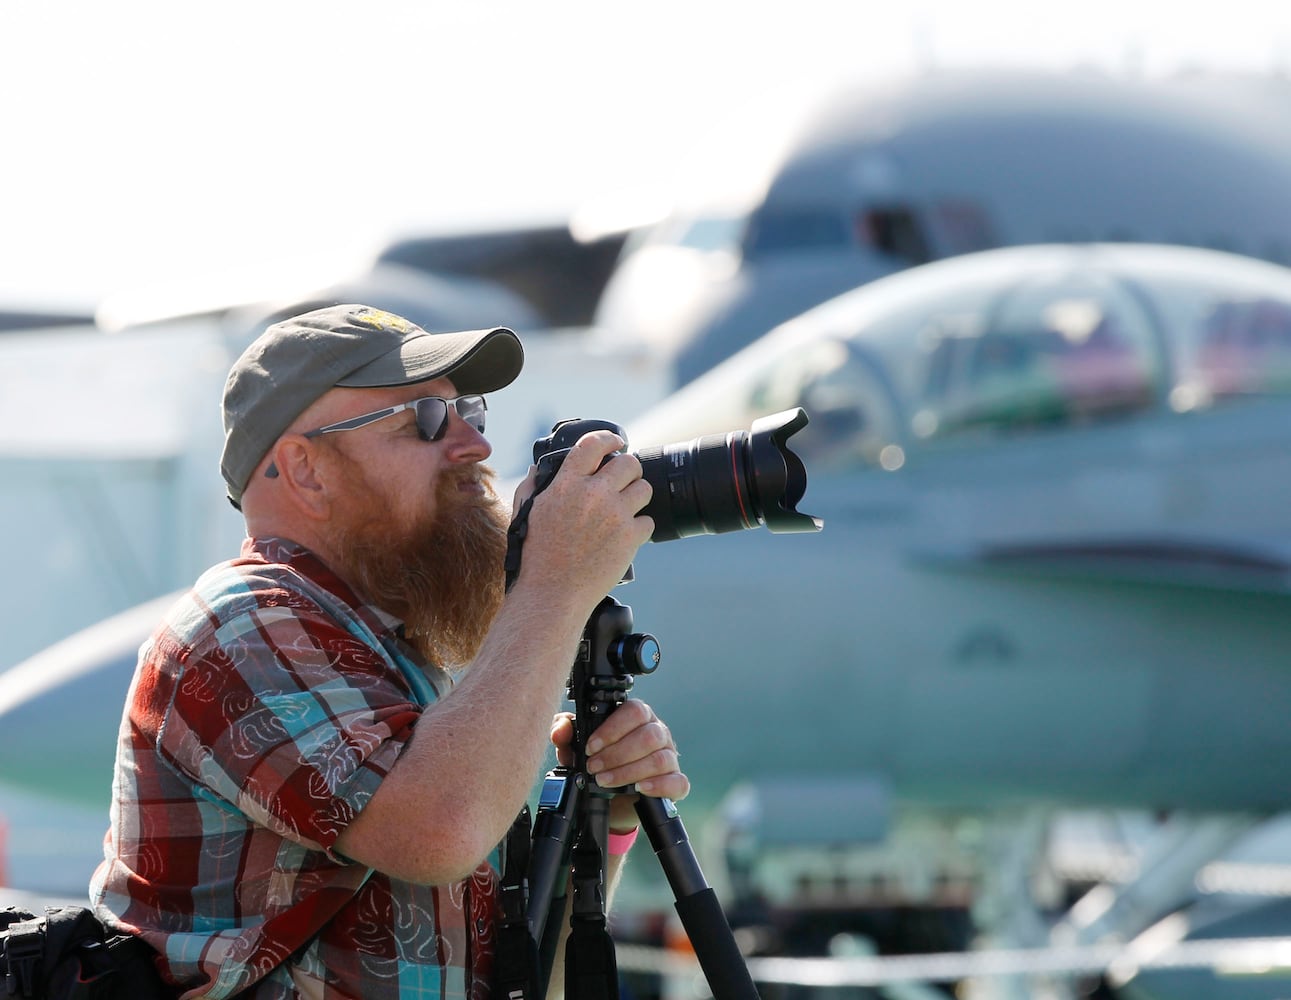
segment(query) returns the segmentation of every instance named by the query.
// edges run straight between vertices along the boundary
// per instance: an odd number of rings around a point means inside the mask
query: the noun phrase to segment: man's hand
[[[548,487],[534,499],[517,586],[524,583],[540,586],[550,607],[569,605],[584,617],[619,582],[636,551],[653,533],[653,520],[639,513],[651,499],[652,487],[642,477],[641,464],[634,455],[617,453],[625,444],[618,435],[604,430],[587,433],[572,447]],[[516,492],[515,509],[533,492],[533,470]]]
[[[640,793],[679,801],[689,793],[691,783],[680,770],[677,749],[668,728],[645,702],[628,698],[594,730],[588,746],[588,770],[603,788],[635,784]],[[551,737],[561,764],[572,764],[573,715],[565,712],[556,715],[552,726]],[[624,833],[638,824],[634,809],[635,795],[615,795],[610,808],[610,828]]]

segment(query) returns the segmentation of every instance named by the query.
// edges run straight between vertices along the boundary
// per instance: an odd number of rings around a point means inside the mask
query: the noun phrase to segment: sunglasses
[[[313,438],[328,434],[356,429],[406,410],[413,410],[419,436],[423,441],[432,442],[442,439],[448,428],[450,411],[455,411],[463,421],[480,433],[484,433],[487,407],[485,399],[482,395],[466,395],[451,399],[435,396],[424,397],[361,415],[304,432],[304,437]],[[266,478],[276,478],[279,472],[272,462],[265,472]]]

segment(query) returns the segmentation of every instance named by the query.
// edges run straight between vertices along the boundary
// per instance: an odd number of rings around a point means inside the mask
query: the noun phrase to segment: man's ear
[[[321,449],[313,442],[301,434],[286,434],[279,438],[270,453],[278,472],[279,484],[294,507],[309,518],[324,519],[330,514],[330,497],[327,487],[328,476],[319,467]]]

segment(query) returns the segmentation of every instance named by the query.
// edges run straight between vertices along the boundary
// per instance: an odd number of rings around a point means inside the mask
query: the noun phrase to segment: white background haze
[[[5,140],[0,166],[0,304],[85,306],[108,292],[283,261],[360,261],[391,235],[560,219],[588,197],[646,184],[669,185],[732,115],[787,92],[943,66],[1081,67],[1114,74],[1158,75],[1199,69],[1286,74],[1291,61],[1291,10],[1282,2],[1238,0],[1202,5],[1133,0],[1054,4],[925,0],[891,5],[833,0],[614,3],[505,0],[464,4],[379,0],[357,3],[240,0],[211,6],[165,2],[4,2],[0,6],[0,102]]]

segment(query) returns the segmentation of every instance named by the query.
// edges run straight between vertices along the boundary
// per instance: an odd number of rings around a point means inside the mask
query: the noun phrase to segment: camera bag
[[[47,907],[42,916],[12,905],[0,911],[0,972],[4,980],[3,997],[25,1000],[164,1000],[174,995],[162,981],[152,961],[153,950],[138,938],[106,929],[90,909],[78,906]]]

